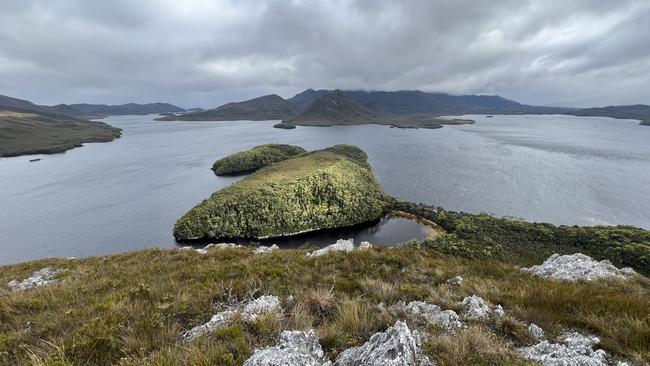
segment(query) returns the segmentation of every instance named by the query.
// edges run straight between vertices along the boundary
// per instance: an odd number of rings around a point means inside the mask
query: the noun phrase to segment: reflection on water
[[[339,239],[354,239],[356,246],[364,241],[370,242],[374,245],[397,246],[413,239],[420,240],[439,234],[435,229],[415,220],[388,214],[380,219],[372,222],[345,228],[322,230],[286,237],[273,238],[257,241],[265,245],[276,244],[282,248],[324,247],[334,243]],[[202,247],[211,242],[235,242],[239,244],[250,244],[251,240],[242,240],[225,239],[191,243],[196,248]],[[177,243],[182,247],[188,243]]]
[[[288,237],[268,239],[263,241],[266,244],[274,243],[283,248],[318,247],[324,247],[334,243],[339,239],[354,239],[356,245],[363,241],[367,241],[373,244],[388,246],[396,246],[412,239],[421,240],[436,234],[435,230],[429,226],[420,223],[415,220],[390,215],[386,215],[378,221],[363,225],[340,229],[324,230]]]

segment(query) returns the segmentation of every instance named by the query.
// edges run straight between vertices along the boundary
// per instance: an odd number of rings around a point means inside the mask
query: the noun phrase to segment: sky
[[[496,94],[528,104],[586,107],[620,104],[650,103],[650,1],[644,0],[341,0],[250,1],[246,0],[2,0],[0,7],[0,94],[31,100],[40,104],[79,103],[171,102],[183,107],[213,107],[225,103],[273,93],[286,97],[308,88],[383,90],[415,89],[456,94]]]

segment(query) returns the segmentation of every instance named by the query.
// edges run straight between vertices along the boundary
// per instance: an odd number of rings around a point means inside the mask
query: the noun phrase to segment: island
[[[230,186],[218,191],[185,214],[174,226],[173,235],[178,240],[201,240],[217,238],[249,238],[258,239],[288,235],[330,228],[350,226],[375,220],[383,216],[389,201],[372,172],[365,153],[357,147],[346,145],[336,145],[329,148],[308,153],[277,163],[259,171]]]
[[[98,142],[109,142],[121,136],[121,130],[104,123],[75,118],[64,115],[41,111],[37,109],[33,110],[5,107],[0,107],[0,157],[8,157],[35,154],[47,154],[60,153],[81,146],[85,143]]]
[[[448,119],[436,117],[428,115],[417,115],[401,116],[378,112],[369,109],[357,103],[340,90],[335,90],[314,101],[307,109],[296,116],[286,119],[281,123],[290,125],[317,126],[351,125],[370,124],[377,124],[388,125],[400,128],[440,128],[444,125],[473,124],[476,121],[465,119]]]
[[[238,175],[251,173],[269,165],[306,153],[306,150],[297,146],[282,144],[267,144],[254,147],[248,150],[229,155],[216,161],[213,165],[212,169],[216,175]]]

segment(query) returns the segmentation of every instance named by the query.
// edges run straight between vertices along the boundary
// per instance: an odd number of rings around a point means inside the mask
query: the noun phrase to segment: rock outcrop
[[[458,314],[452,310],[446,310],[442,311],[438,305],[428,303],[421,301],[414,301],[407,304],[401,302],[397,304],[397,308],[411,315],[420,317],[428,322],[429,324],[440,327],[448,332],[453,332],[463,327]]]
[[[331,363],[320,346],[318,338],[313,331],[308,332],[296,331],[283,331],[276,346],[263,349],[258,349],[254,353],[244,364],[244,366],[330,366]]]
[[[600,349],[594,350],[594,346],[599,343],[598,337],[592,336],[587,336],[574,332],[566,333],[559,338],[560,343],[551,343],[547,340],[543,340],[536,344],[528,347],[523,347],[518,349],[519,353],[526,359],[537,362],[545,366],[562,366],[569,365],[592,366],[604,366],[613,365],[622,366],[627,364],[623,362],[616,363],[608,361],[608,355],[604,350]],[[540,329],[531,330],[531,333],[539,335],[541,328],[536,327]]]
[[[274,244],[270,246],[259,246],[255,249],[254,254],[265,254],[270,253],[275,250],[279,249],[280,248],[276,245]]]
[[[466,319],[477,320],[487,320],[492,312],[485,302],[481,297],[474,295],[464,298],[460,304],[463,309],[463,314]]]
[[[358,247],[355,247],[354,240],[352,239],[339,239],[336,243],[307,254],[306,256],[309,258],[313,258],[318,257],[331,252],[350,252],[354,250],[360,250],[372,248],[372,245],[368,242],[365,241],[360,243]]]
[[[15,280],[15,279],[9,282],[8,285],[12,290],[16,291],[20,291],[35,288],[56,282],[54,279],[57,275],[66,270],[62,269],[54,269],[47,267],[32,273],[30,277],[27,278],[22,281]]]
[[[528,330],[535,339],[535,340],[540,341],[546,339],[545,333],[544,332],[542,328],[533,323],[531,323],[528,328]]]
[[[434,365],[422,351],[420,336],[417,331],[411,331],[405,323],[398,321],[391,327],[384,332],[374,334],[369,341],[361,346],[345,350],[338,358],[335,363],[336,366],[432,366]]]
[[[618,269],[607,260],[597,261],[586,255],[579,253],[569,255],[564,255],[554,254],[540,265],[521,269],[524,271],[542,277],[575,282],[580,280],[589,281],[608,278],[624,278],[635,273],[631,268]]]
[[[269,295],[265,295],[247,303],[244,307],[239,306],[231,307],[212,316],[209,321],[201,325],[194,327],[183,334],[183,339],[189,341],[206,334],[213,332],[218,329],[228,326],[235,316],[238,315],[245,321],[255,321],[259,316],[273,312],[280,308],[280,302],[276,296]]]
[[[451,286],[457,286],[455,287],[461,286],[464,280],[461,276],[456,276],[452,278],[447,280],[446,283],[447,284]]]
[[[218,244],[211,243],[213,244],[209,244],[203,249],[209,249],[213,248],[218,249],[224,249],[239,248],[243,247],[241,245],[233,243],[216,243]]]

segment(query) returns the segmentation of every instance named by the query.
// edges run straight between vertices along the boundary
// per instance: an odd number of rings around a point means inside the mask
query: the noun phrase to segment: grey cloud
[[[524,0],[485,1],[299,0],[290,1],[128,0],[4,0],[0,18],[0,93],[31,99],[39,103],[84,102],[170,101],[186,106],[214,106],[230,100],[242,99],[268,93],[291,94],[305,88],[394,89],[417,89],[455,93],[498,94],[527,103],[589,106],[611,104],[650,103],[650,91],[646,88],[650,79],[650,5],[647,1],[571,0],[564,1]]]

